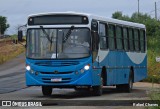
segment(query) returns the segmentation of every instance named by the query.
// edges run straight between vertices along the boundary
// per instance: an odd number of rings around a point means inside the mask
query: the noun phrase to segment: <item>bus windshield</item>
[[[81,58],[88,57],[90,54],[90,34],[90,30],[87,28],[74,28],[70,33],[66,40],[66,36],[70,30],[70,28],[66,29],[60,29],[42,28],[44,29],[39,28],[35,29],[35,28],[33,29],[28,29],[27,34],[27,49],[26,54],[28,58],[37,59],[64,59],[77,58]]]

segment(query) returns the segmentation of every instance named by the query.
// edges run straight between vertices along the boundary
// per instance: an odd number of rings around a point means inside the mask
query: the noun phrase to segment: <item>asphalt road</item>
[[[26,88],[25,83],[25,75],[24,77],[25,71],[25,58],[24,54],[22,54],[18,56],[12,60],[5,63],[1,65],[0,66],[0,94],[11,92],[19,90],[23,88]]]
[[[53,106],[60,109],[63,108],[77,108],[79,107],[73,106],[60,106],[65,104],[66,99],[67,100],[73,100],[71,101],[79,100],[81,101],[76,102],[72,102],[77,104],[74,105],[82,105],[78,108],[82,108],[83,106],[84,100],[88,101],[93,100],[100,100],[104,101],[109,100],[128,100],[126,101],[133,100],[147,100],[149,99],[148,95],[151,90],[153,90],[152,86],[152,84],[144,83],[134,83],[134,85],[132,93],[119,92],[114,88],[116,87],[104,87],[103,94],[102,96],[94,96],[88,92],[86,91],[76,91],[73,89],[56,89],[58,88],[53,89],[53,92],[51,96],[47,97],[42,96],[41,87],[26,87],[25,84],[25,68],[24,70],[25,64],[25,59],[24,54],[23,54],[4,64],[0,65],[0,100],[65,100],[65,101],[61,101],[56,104],[49,104],[48,106],[42,107],[47,109],[50,108],[54,108],[51,106]],[[84,107],[87,108],[97,109],[102,108],[102,109],[107,107],[105,106],[95,106],[96,103],[99,103],[95,101],[94,106]],[[113,108],[117,109],[121,108],[122,109],[129,108],[127,107],[114,107],[110,106],[106,108],[113,109]],[[154,85],[153,87],[157,87],[157,89],[160,88],[160,85]],[[0,107],[1,108],[10,109],[10,107]],[[143,107],[136,107],[137,108],[145,108]],[[131,109],[135,107],[133,107],[130,107]],[[32,108],[30,107],[25,107],[28,108]],[[33,107],[36,108],[38,107]]]

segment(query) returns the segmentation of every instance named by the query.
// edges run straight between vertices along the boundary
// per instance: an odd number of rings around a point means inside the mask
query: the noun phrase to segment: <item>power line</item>
[[[156,20],[157,18],[157,21],[160,17],[160,16],[158,16],[159,11],[160,13],[160,8],[158,8],[158,6],[160,2],[160,0],[155,2],[155,8],[154,6],[155,9],[145,13],[151,16],[155,15],[154,16]],[[138,13],[139,11],[139,3],[138,4]],[[139,2],[139,0],[137,1]]]
[[[151,13],[155,11],[156,10],[152,10],[152,11],[146,13]]]

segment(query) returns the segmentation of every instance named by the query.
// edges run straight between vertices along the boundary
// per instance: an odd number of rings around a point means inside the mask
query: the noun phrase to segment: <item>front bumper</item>
[[[34,73],[33,74],[28,71],[26,71],[26,85],[29,86],[45,86],[60,87],[65,87],[80,86],[92,86],[92,80],[91,76],[92,78],[91,71],[90,70],[86,71],[82,74],[81,75],[79,71],[77,75],[76,73],[78,72],[68,72],[65,74],[50,74],[38,72],[36,73],[38,74]],[[54,82],[50,80],[55,78],[61,78],[61,81],[55,82]]]

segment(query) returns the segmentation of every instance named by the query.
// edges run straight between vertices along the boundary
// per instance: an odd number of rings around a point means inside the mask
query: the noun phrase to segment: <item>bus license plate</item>
[[[52,81],[50,82],[61,82],[62,80],[62,78],[55,78],[50,80]]]

